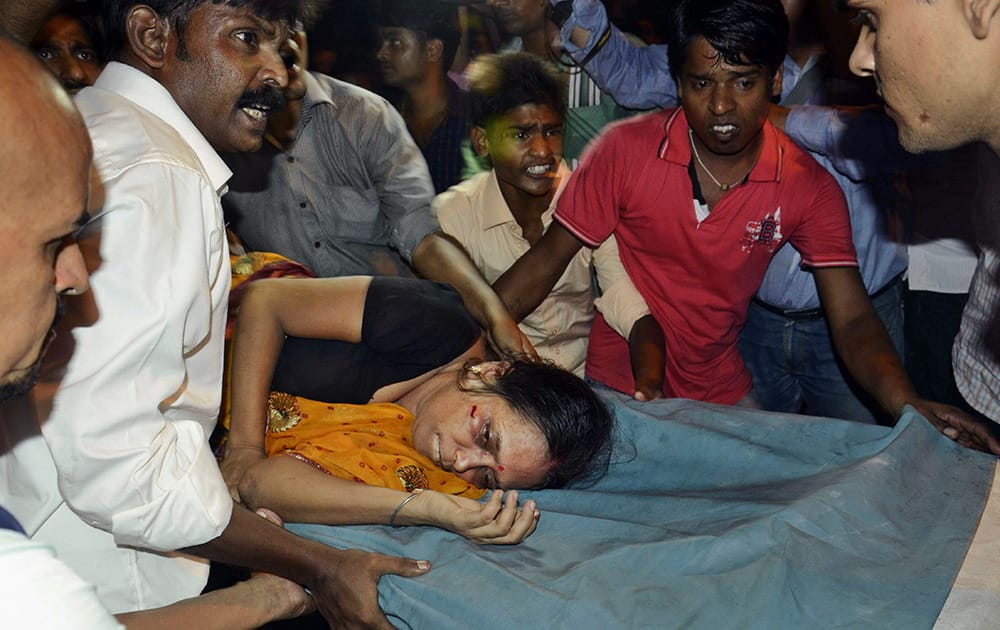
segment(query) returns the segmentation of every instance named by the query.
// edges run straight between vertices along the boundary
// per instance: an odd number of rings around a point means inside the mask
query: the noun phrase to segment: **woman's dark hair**
[[[606,472],[610,458],[614,418],[609,408],[581,378],[566,370],[551,363],[538,360],[515,359],[494,378],[469,378],[469,372],[476,373],[478,362],[468,362],[460,377],[459,386],[462,390],[496,395],[504,399],[514,411],[538,428],[545,437],[552,462],[542,488],[561,488],[573,482],[595,481]]]
[[[719,52],[720,60],[732,65],[753,65],[767,67],[772,76],[782,65],[786,54],[789,29],[788,19],[780,0],[681,0],[667,24],[666,34],[670,72],[675,81],[679,81],[681,72],[687,60],[692,40],[702,36]]]
[[[547,105],[561,115],[565,112],[565,91],[558,73],[552,65],[535,55],[521,52],[479,55],[471,62],[466,72],[469,83],[470,99],[470,113],[472,125],[485,128],[492,118],[502,116],[511,110],[526,104]]]
[[[103,59],[108,60],[120,60],[127,45],[126,22],[129,11],[135,6],[140,4],[149,7],[161,17],[168,20],[178,37],[178,58],[187,59],[184,33],[184,28],[188,19],[193,11],[200,6],[209,2],[237,8],[248,7],[262,19],[284,21],[291,25],[302,20],[304,13],[306,0],[143,0],[104,0],[103,5],[104,49]]]

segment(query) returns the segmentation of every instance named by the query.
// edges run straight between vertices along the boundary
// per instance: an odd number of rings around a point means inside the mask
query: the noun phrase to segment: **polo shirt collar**
[[[658,148],[658,158],[687,168],[692,158],[687,119],[681,107],[676,107],[667,117],[664,123],[664,136]],[[749,175],[751,181],[780,181],[782,165],[783,149],[778,137],[778,131],[769,121],[765,121],[762,133],[764,141],[759,159]]]
[[[179,106],[165,87],[150,76],[131,66],[118,62],[109,62],[95,82],[94,86],[116,93],[159,118],[176,131],[195,153],[207,175],[212,186],[221,196],[225,191],[227,182],[233,174],[216,151]]]

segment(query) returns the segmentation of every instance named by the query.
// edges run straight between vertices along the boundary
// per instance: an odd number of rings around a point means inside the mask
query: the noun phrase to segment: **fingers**
[[[376,569],[380,575],[391,574],[407,577],[415,577],[423,574],[429,571],[431,567],[431,563],[426,560],[416,560],[408,558],[381,555],[377,555]]]
[[[991,453],[1000,456],[1000,442],[992,428],[982,421],[969,415],[954,407],[932,403],[925,409],[920,410],[938,429],[944,435],[962,446]]]
[[[519,509],[518,504],[518,496],[516,491],[508,491],[502,507],[492,520],[480,527],[472,528],[465,534],[467,538],[480,544],[517,544],[533,533],[537,525],[539,514],[535,501],[529,500]],[[501,493],[498,491],[491,497],[490,502],[494,501]]]
[[[280,527],[283,527],[283,521],[279,515],[273,511],[267,508],[258,508],[255,513],[263,518]]]
[[[522,541],[535,531],[540,514],[534,501],[527,501],[515,520],[508,534],[505,539],[501,544],[516,544]]]

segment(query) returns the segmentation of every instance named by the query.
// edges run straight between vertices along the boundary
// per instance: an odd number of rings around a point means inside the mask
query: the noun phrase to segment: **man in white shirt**
[[[191,8],[175,2],[105,2],[105,23],[113,60],[94,86],[83,91],[77,103],[90,129],[104,204],[80,234],[93,278],[90,308],[77,309],[92,319],[73,329],[74,354],[56,388],[51,412],[41,425],[46,440],[26,439],[3,464],[17,478],[3,487],[3,501],[36,539],[55,545],[61,557],[97,586],[100,597],[114,612],[154,607],[198,594],[206,582],[206,561],[170,552],[181,548],[201,556],[283,575],[311,589],[323,614],[332,622],[389,626],[377,607],[376,581],[385,572],[419,575],[428,564],[331,548],[295,537],[233,503],[206,442],[218,412],[222,373],[222,343],[229,283],[228,255],[219,199],[230,173],[215,152],[257,150],[270,112],[279,107],[287,73],[277,52],[299,3],[258,1],[240,3],[202,2]]]
[[[466,71],[470,82],[473,148],[480,157],[488,159],[492,169],[453,186],[436,197],[432,206],[444,231],[460,241],[488,282],[496,281],[538,239],[551,222],[556,201],[571,172],[562,158],[564,91],[557,72],[540,58],[525,52],[478,56]],[[573,258],[549,295],[519,324],[539,355],[583,377],[588,338],[594,316],[594,272],[604,295],[598,300],[604,317],[614,329],[627,338],[635,322],[650,312],[630,281],[619,257],[616,241],[613,236],[595,250],[584,248]]]
[[[0,314],[9,325],[0,339],[0,402],[10,401],[8,405],[29,404],[25,398],[13,399],[33,386],[41,357],[51,337],[53,314],[58,310],[58,294],[78,294],[87,290],[87,272],[73,234],[85,218],[91,149],[84,122],[66,94],[26,50],[0,35],[0,53],[6,61],[0,67],[0,131],[6,141],[0,149],[0,187],[5,193],[0,200],[0,260],[5,271],[0,280]],[[309,599],[296,584],[270,575],[259,575],[236,586],[164,608],[112,617],[97,598],[95,589],[58,560],[47,545],[28,539],[14,518],[0,506],[0,606],[4,611],[4,627],[45,629],[82,628],[93,630],[120,628],[119,621],[131,628],[157,627],[157,623],[175,625],[198,620],[200,629],[251,627],[304,612],[309,606]],[[12,441],[0,423],[0,450],[6,450]],[[46,167],[57,161],[63,167],[55,174]],[[23,125],[28,118],[38,125]]]

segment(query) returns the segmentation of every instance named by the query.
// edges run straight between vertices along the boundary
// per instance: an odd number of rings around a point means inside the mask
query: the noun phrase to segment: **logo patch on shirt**
[[[780,206],[773,213],[769,213],[759,221],[748,221],[745,233],[740,242],[742,251],[749,254],[757,244],[766,248],[769,253],[773,253],[782,240],[780,215],[781,211]]]

